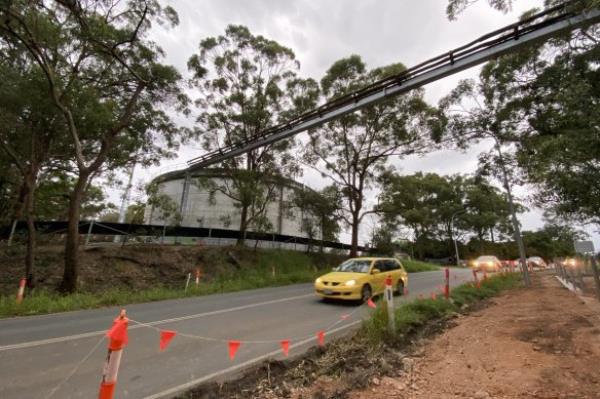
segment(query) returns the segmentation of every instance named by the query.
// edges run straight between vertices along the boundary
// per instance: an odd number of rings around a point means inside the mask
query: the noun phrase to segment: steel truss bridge
[[[582,12],[573,11],[573,6],[581,2],[573,1],[551,8],[515,23],[489,33],[469,43],[428,60],[402,72],[376,82],[356,91],[335,99],[284,123],[265,130],[251,140],[236,143],[205,154],[188,162],[189,170],[204,168],[298,134],[387,98],[399,95],[511,52],[559,34],[600,22],[600,10],[595,8]]]

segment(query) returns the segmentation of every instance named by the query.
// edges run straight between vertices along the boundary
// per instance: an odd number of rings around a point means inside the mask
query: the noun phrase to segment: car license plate
[[[327,289],[323,291],[323,294],[326,295],[332,295],[333,293],[333,291],[328,289]]]

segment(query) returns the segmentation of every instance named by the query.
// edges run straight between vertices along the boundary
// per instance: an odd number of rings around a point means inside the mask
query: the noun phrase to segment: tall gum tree
[[[377,211],[367,205],[366,193],[378,186],[378,176],[388,168],[387,162],[390,157],[400,157],[433,149],[435,141],[441,137],[443,120],[434,108],[430,107],[423,99],[423,90],[414,90],[409,93],[390,99],[337,119],[309,132],[309,143],[303,155],[303,160],[306,165],[313,168],[337,185],[343,196],[343,221],[351,228],[351,256],[357,256],[358,241],[360,224],[365,216]],[[358,54],[337,61],[330,67],[321,81],[321,90],[326,99],[330,100],[348,93],[380,79],[402,72],[406,68],[401,64],[395,64],[367,71],[366,65]]]
[[[204,149],[210,151],[256,139],[266,130],[314,106],[318,95],[318,84],[312,80],[299,78],[297,74],[300,66],[292,50],[260,35],[254,35],[245,26],[231,25],[226,28],[224,35],[204,39],[200,43],[199,53],[189,59],[188,66],[194,75],[194,81],[201,94],[196,102],[200,110],[196,123],[197,134],[201,136]],[[239,230],[241,234],[238,244],[243,245],[246,231],[251,227],[256,230],[263,230],[268,224],[265,215],[269,204],[278,198],[283,177],[294,177],[301,172],[291,152],[295,145],[294,139],[287,139],[249,152],[239,157],[224,161],[219,166],[227,179],[220,180],[202,179],[195,183],[207,188],[213,199],[217,192],[230,198],[239,210]]]
[[[25,47],[32,61],[37,64],[44,74],[48,96],[59,111],[69,138],[69,158],[74,167],[76,179],[69,196],[68,224],[65,248],[65,261],[63,277],[60,288],[64,292],[74,292],[77,288],[79,258],[78,254],[80,209],[83,195],[91,180],[105,169],[121,167],[135,157],[154,160],[175,144],[181,131],[172,121],[167,108],[182,109],[188,102],[179,85],[180,75],[175,69],[160,62],[164,54],[158,46],[147,38],[154,23],[175,25],[178,17],[171,7],[162,7],[157,0],[126,1],[72,1],[38,2],[21,0],[0,3],[0,33],[5,40],[14,41]]]
[[[3,78],[0,84],[0,151],[3,151],[20,177],[20,186],[14,207],[13,224],[24,217],[27,227],[27,241],[24,272],[29,287],[33,287],[36,239],[34,206],[36,202],[36,191],[41,172],[48,164],[56,143],[63,132],[64,125],[56,108],[47,96],[47,90],[43,74],[39,67],[28,58],[26,50],[17,43],[12,43],[2,40],[0,44],[0,74]]]

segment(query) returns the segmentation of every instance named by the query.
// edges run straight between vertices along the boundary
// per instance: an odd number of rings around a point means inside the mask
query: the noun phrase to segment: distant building
[[[240,223],[240,209],[235,206],[235,202],[226,195],[220,192],[215,192],[213,198],[210,197],[210,190],[201,181],[209,181],[218,186],[228,183],[228,177],[222,169],[189,170],[185,169],[163,174],[154,179],[160,194],[166,194],[173,202],[177,204],[181,215],[181,226],[238,230]],[[303,237],[311,237],[305,225],[320,226],[317,217],[297,207],[293,202],[294,192],[298,190],[307,190],[311,189],[289,179],[283,179],[283,183],[276,190],[275,199],[267,205],[266,216],[273,228],[267,233],[272,233]],[[161,213],[148,205],[145,210],[144,220],[146,224],[160,225],[164,222],[161,218]],[[322,239],[322,229],[313,227],[312,238]],[[249,226],[248,231],[254,231],[253,227]]]

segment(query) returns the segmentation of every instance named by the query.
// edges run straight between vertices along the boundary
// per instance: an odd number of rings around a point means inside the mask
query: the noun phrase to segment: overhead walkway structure
[[[361,89],[330,101],[315,109],[279,125],[269,128],[251,140],[237,142],[188,161],[189,170],[204,168],[287,138],[383,100],[423,86],[490,60],[559,34],[600,22],[600,10],[596,8],[583,11],[574,11],[574,6],[582,2],[567,2],[539,13],[515,23],[489,33],[469,43],[419,64],[400,73],[378,81]]]

